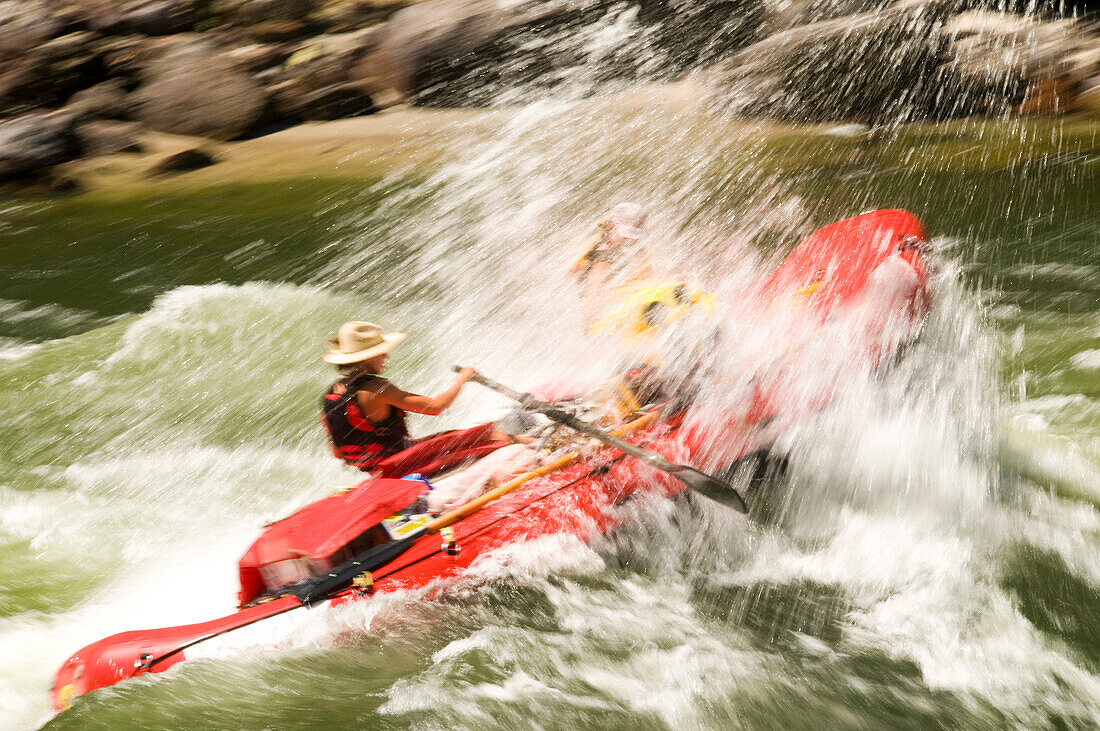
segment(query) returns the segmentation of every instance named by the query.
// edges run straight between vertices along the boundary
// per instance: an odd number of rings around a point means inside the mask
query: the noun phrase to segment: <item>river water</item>
[[[1078,728],[1100,725],[1100,169],[1094,135],[1060,122],[970,124],[871,133],[731,124],[692,110],[654,116],[630,107],[546,101],[499,111],[441,133],[442,159],[431,170],[399,168],[375,180],[226,186],[199,194],[6,202],[0,208],[0,390],[0,727],[30,728],[46,722],[51,673],[76,648],[115,631],[198,621],[233,611],[237,558],[267,522],[358,478],[328,455],[316,400],[333,375],[318,357],[342,320],[367,318],[411,333],[390,364],[391,376],[413,390],[439,389],[454,363],[468,363],[517,386],[605,374],[615,357],[586,343],[568,269],[596,217],[615,200],[642,200],[651,208],[650,235],[661,266],[699,281],[727,302],[813,228],[872,207],[906,207],[926,221],[938,253],[935,306],[918,346],[886,377],[852,377],[825,412],[809,415],[783,438],[791,470],[773,489],[774,510],[752,522],[713,506],[642,500],[622,531],[590,543],[549,537],[503,551],[442,600],[402,594],[333,611],[306,612],[238,641],[242,647],[95,693],[49,723],[51,727],[250,728],[421,727]],[[442,420],[449,426],[497,414],[502,402],[470,387]],[[741,342],[770,340],[764,324],[748,319],[730,329]]]

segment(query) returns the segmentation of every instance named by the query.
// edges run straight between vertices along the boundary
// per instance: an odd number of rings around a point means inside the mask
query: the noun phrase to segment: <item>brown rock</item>
[[[250,72],[258,72],[282,64],[290,54],[290,50],[285,46],[278,44],[257,44],[232,47],[225,52],[225,56],[241,68]]]
[[[369,95],[359,87],[353,84],[337,84],[319,89],[306,89],[292,80],[273,88],[273,106],[277,118],[294,121],[314,121],[329,120],[373,114],[377,110]]]
[[[133,93],[138,118],[151,128],[170,133],[211,137],[217,139],[233,139],[253,129],[262,119],[266,104],[266,96],[261,88],[214,45],[201,39],[178,44],[161,58],[152,63],[142,75],[146,82]]]
[[[87,154],[139,153],[144,151],[144,147],[138,138],[141,128],[139,124],[131,122],[111,121],[100,120],[86,122],[76,126],[75,133],[81,147]]]
[[[250,24],[268,21],[291,20],[304,20],[314,9],[314,2],[310,0],[245,0],[236,6],[234,14],[237,20],[243,23]]]
[[[1077,84],[1067,76],[1060,76],[1052,78],[1037,80],[1030,83],[1024,93],[1024,100],[1012,110],[1017,114],[1027,116],[1055,116],[1066,113],[1075,107],[1077,96]]]
[[[130,114],[130,105],[127,98],[128,94],[124,84],[120,79],[109,79],[109,80],[80,91],[73,95],[65,106],[65,110],[76,115],[81,120],[86,120],[103,118],[114,119],[126,119]]]
[[[193,0],[132,0],[120,3],[107,0],[82,0],[81,4],[85,21],[94,30],[110,35],[136,34],[158,36],[181,33],[191,30],[196,20]]]
[[[353,79],[355,66],[371,46],[374,29],[365,29],[356,32],[319,36],[298,44],[286,60],[279,80],[293,80],[303,91],[319,89],[347,82]]]
[[[305,22],[298,20],[274,20],[265,21],[250,25],[244,28],[244,32],[253,40],[260,43],[275,43],[297,39],[307,35],[310,29]]]
[[[95,33],[77,32],[56,38],[39,45],[17,60],[4,64],[0,76],[0,110],[24,107],[58,106],[73,93],[102,79],[105,73],[101,57],[94,48]]]
[[[515,47],[508,45],[508,38],[516,38],[521,31],[542,24],[551,24],[561,12],[530,3],[503,7],[492,0],[428,0],[396,12],[378,31],[372,47],[354,73],[372,96],[381,95],[398,98],[416,98],[425,103],[432,103],[432,96],[438,103],[460,103],[484,101],[484,89],[499,81],[501,59],[515,52]],[[481,72],[477,84],[483,89],[466,89],[459,81],[472,72]],[[530,70],[537,75],[546,70],[544,64],[534,64]],[[435,88],[435,94],[426,93]]]
[[[197,148],[193,148],[164,157],[148,171],[150,175],[166,175],[180,173],[203,168],[213,165],[215,161],[209,153]]]
[[[309,19],[328,33],[351,32],[383,21],[397,11],[412,4],[416,0],[335,0],[325,4],[310,15]]]
[[[66,22],[55,13],[51,4],[42,0],[7,0],[0,3],[0,56],[16,57],[29,51],[64,31]]]

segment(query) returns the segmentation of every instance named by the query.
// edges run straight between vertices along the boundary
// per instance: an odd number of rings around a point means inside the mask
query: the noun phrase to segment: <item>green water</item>
[[[335,612],[306,613],[254,642],[280,646],[192,661],[176,670],[95,693],[50,722],[51,727],[246,728],[425,727],[1082,728],[1100,724],[1100,572],[1100,215],[1100,162],[1091,133],[1044,139],[1051,123],[1000,131],[1034,157],[1020,162],[995,135],[933,139],[926,133],[871,144],[796,132],[771,147],[718,137],[714,125],[645,124],[573,134],[577,121],[568,109],[510,121],[501,133],[455,150],[436,173],[349,183],[308,182],[220,188],[206,194],[116,201],[88,198],[0,203],[0,357],[0,654],[0,726],[31,727],[44,722],[51,673],[74,649],[114,631],[195,621],[233,610],[235,560],[265,523],[356,478],[327,455],[315,399],[332,376],[318,360],[326,338],[344,319],[372,319],[411,333],[390,372],[414,390],[441,386],[451,362],[470,362],[511,381],[548,379],[588,358],[564,272],[593,215],[618,196],[646,198],[671,263],[713,283],[725,249],[761,260],[818,226],[871,207],[906,207],[922,217],[941,251],[939,293],[928,336],[899,380],[859,388],[795,442],[784,515],[755,528],[723,513],[666,503],[644,505],[621,533],[591,545],[547,538],[480,568],[477,580],[439,601],[397,597]],[[497,403],[470,392],[447,417],[456,423],[493,413]]]

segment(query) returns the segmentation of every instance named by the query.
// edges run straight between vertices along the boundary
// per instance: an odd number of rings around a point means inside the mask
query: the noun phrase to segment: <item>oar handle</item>
[[[544,414],[552,420],[565,425],[575,430],[597,438],[622,451],[632,455],[664,470],[670,470],[678,466],[653,453],[642,449],[613,434],[600,429],[551,404],[538,400],[529,393],[516,391],[475,371],[470,380],[493,390],[497,391],[521,404],[526,409]],[[456,372],[462,369],[458,366],[453,366]]]

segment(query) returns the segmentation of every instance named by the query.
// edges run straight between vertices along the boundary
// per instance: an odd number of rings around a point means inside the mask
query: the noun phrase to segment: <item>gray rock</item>
[[[203,39],[178,43],[162,57],[151,64],[143,74],[144,83],[132,94],[138,119],[154,129],[171,133],[211,137],[217,139],[234,139],[253,129],[264,116],[267,99],[261,87],[222,53],[219,48]]]
[[[26,115],[0,124],[0,180],[18,178],[32,175],[48,168],[76,157],[80,150],[74,131],[75,116],[62,113],[47,113]]]
[[[141,124],[111,120],[99,120],[82,123],[76,126],[75,133],[82,150],[87,154],[140,153],[145,149],[139,139]]]

